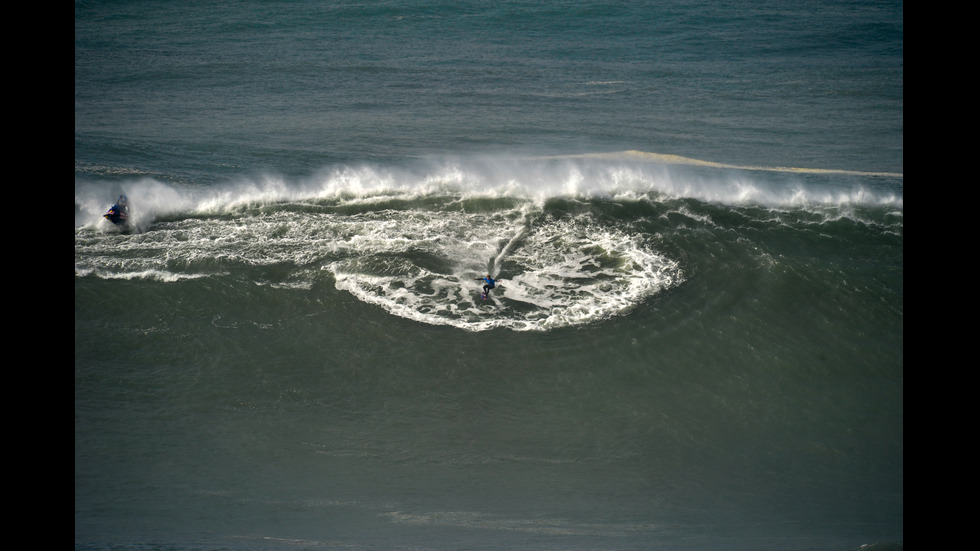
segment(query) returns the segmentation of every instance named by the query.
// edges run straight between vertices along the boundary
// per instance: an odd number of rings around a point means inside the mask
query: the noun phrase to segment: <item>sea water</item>
[[[835,1],[812,5],[733,1],[711,3],[395,2],[75,2],[75,549],[901,549],[903,542],[903,10],[901,2]],[[120,229],[101,217],[120,193],[131,201],[131,224]],[[498,277],[498,287],[482,302],[480,277]]]

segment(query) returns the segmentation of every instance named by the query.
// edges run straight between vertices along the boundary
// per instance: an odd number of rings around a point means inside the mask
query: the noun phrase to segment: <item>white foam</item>
[[[656,293],[680,283],[683,279],[678,264],[654,250],[641,236],[633,235],[621,229],[598,225],[586,214],[573,219],[536,221],[532,226],[523,219],[520,226],[509,230],[512,236],[497,254],[485,235],[507,235],[500,228],[490,226],[487,216],[449,214],[449,224],[465,230],[455,238],[432,240],[414,225],[429,225],[419,214],[392,213],[383,221],[384,232],[365,226],[366,239],[352,240],[349,260],[333,262],[326,268],[335,275],[337,287],[392,314],[433,325],[448,325],[474,331],[503,326],[514,330],[544,330],[587,323],[625,313]],[[370,258],[386,259],[408,249],[425,252],[429,258],[441,259],[440,273],[406,262],[396,267]],[[474,281],[482,275],[480,258],[491,259],[499,283],[486,302],[479,298],[481,282]],[[378,238],[381,234],[412,234],[419,230],[420,238],[410,242]]]

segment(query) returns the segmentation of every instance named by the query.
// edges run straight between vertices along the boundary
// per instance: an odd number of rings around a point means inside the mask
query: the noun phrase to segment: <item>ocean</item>
[[[75,550],[350,550],[901,550],[904,544],[903,387],[903,3],[881,0],[664,2],[238,1],[75,1],[75,313]],[[129,197],[130,222],[119,228],[101,217],[121,193]],[[498,285],[483,301],[480,278],[489,273]]]

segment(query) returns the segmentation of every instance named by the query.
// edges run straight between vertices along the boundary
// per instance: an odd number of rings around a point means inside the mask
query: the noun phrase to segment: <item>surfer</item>
[[[116,203],[112,205],[108,211],[103,217],[117,225],[125,224],[128,220],[129,213],[128,204],[128,198],[124,195],[120,195]]]
[[[485,277],[479,278],[475,278],[476,281],[482,280],[486,282],[483,286],[483,294],[482,298],[485,300],[489,295],[490,290],[495,288],[495,279],[493,279],[489,273]]]

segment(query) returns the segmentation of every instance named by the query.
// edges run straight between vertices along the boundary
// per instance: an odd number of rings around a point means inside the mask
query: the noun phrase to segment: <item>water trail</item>
[[[515,234],[500,251],[495,258],[489,259],[487,273],[496,279],[499,275],[500,267],[504,258],[512,252],[516,246],[524,240],[530,230],[533,218],[531,213],[525,212],[522,223]]]

